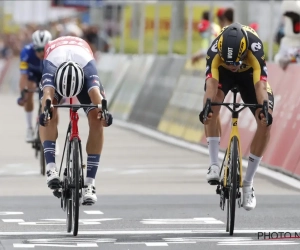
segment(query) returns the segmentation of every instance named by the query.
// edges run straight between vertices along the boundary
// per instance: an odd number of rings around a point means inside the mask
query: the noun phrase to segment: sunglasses
[[[44,48],[35,48],[34,50],[37,52],[43,52],[44,50]]]
[[[242,65],[242,61],[237,61],[239,62],[225,62],[226,65],[230,66],[230,65],[234,66],[238,66]]]

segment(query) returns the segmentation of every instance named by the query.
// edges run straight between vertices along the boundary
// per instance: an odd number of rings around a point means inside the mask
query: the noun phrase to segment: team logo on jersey
[[[23,60],[20,64],[20,68],[21,70],[25,70],[28,69],[28,63],[27,62],[23,62]]]
[[[255,52],[261,49],[262,47],[261,43],[259,42],[255,43],[252,43],[251,45],[251,49]]]
[[[206,74],[209,69],[209,65],[208,67],[207,65],[205,73]]]
[[[217,40],[211,48],[212,51],[214,52],[218,52],[217,48],[217,44],[218,42]]]
[[[265,66],[264,65],[263,69],[266,74],[267,75],[268,75],[267,71],[267,67]]]

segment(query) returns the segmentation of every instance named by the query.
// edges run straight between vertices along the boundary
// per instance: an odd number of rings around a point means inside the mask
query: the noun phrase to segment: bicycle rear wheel
[[[73,219],[73,234],[75,237],[78,233],[79,213],[79,183],[80,175],[79,156],[79,143],[77,138],[73,138],[75,139],[71,142],[72,154],[72,170],[73,180],[72,199]]]
[[[46,170],[46,166],[44,154],[44,150],[43,145],[40,138],[39,129],[39,120],[37,120],[36,127],[36,138],[35,142],[36,158],[39,154],[40,164],[40,173],[43,175],[45,175]],[[38,112],[38,118],[42,110],[41,103],[40,103],[39,109]]]
[[[43,145],[40,139],[39,133],[39,129],[37,129],[37,133],[36,146],[37,147],[36,150],[40,152],[37,153],[39,153],[40,165],[40,173],[43,175],[45,175],[46,169],[46,165],[45,161],[44,150]]]
[[[235,221],[235,217],[236,203],[237,195],[238,183],[237,172],[239,165],[238,144],[238,140],[236,136],[235,135],[232,139],[230,146],[229,153],[230,151],[230,161],[227,184],[227,188],[229,185],[229,198],[227,204],[227,232],[229,228],[229,234],[233,236]]]

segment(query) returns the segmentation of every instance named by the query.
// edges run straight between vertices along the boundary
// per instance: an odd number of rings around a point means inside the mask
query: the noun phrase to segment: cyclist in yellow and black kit
[[[251,28],[238,23],[234,23],[223,28],[220,34],[212,43],[207,53],[205,93],[203,103],[205,103],[207,98],[211,98],[215,102],[222,102],[229,91],[234,85],[238,85],[242,99],[245,103],[262,104],[264,100],[269,100],[269,104],[268,125],[261,109],[251,109],[252,112],[257,122],[257,129],[251,144],[247,170],[243,183],[243,207],[247,210],[255,209],[256,203],[253,186],[253,178],[258,167],[269,140],[272,121],[272,114],[274,103],[274,99],[271,87],[267,81],[267,70],[262,42],[255,31]],[[220,136],[219,126],[218,128],[220,106],[213,106],[212,111],[205,122],[205,130],[210,157],[210,165],[207,175],[207,181],[212,185],[219,180],[220,165],[218,159]],[[198,117],[203,124],[203,110]]]

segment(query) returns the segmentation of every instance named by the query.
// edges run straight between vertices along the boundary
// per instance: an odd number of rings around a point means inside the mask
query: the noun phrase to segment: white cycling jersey
[[[64,62],[70,60],[79,64],[82,68],[86,66],[90,61],[94,59],[93,53],[89,45],[82,39],[78,37],[66,36],[65,37],[61,37],[54,40],[48,43],[48,44],[45,48],[45,54],[44,59],[50,62],[57,67]]]

